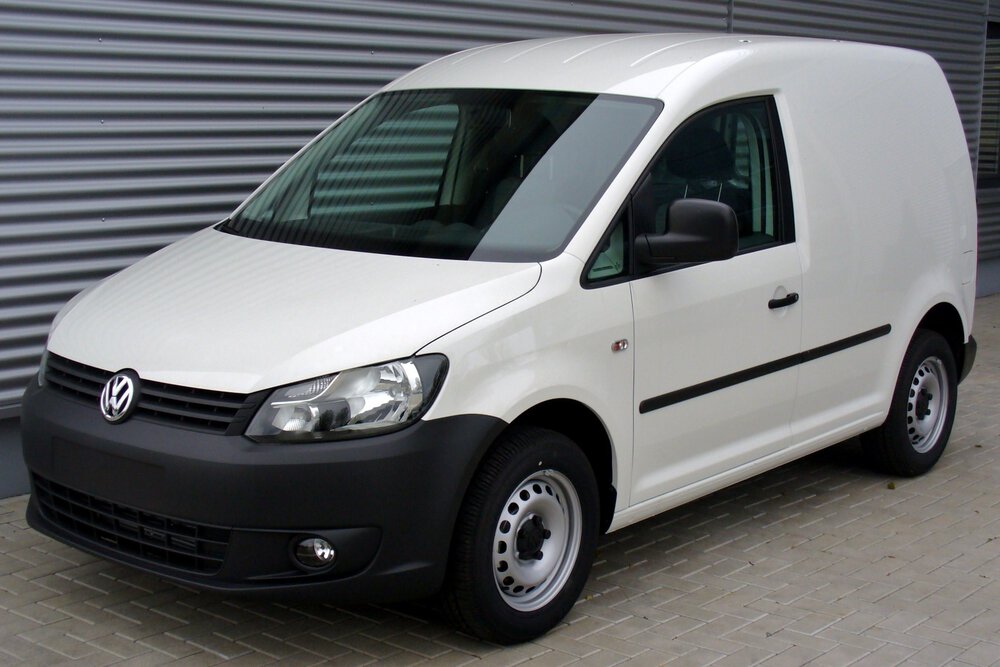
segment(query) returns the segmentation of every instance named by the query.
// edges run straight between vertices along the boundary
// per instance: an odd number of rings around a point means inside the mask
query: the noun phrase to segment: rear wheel
[[[596,546],[599,507],[597,485],[588,459],[571,440],[553,431],[532,427],[516,429],[505,435],[485,459],[472,482],[457,522],[445,599],[450,615],[463,629],[482,638],[504,644],[527,641],[547,632],[565,616],[578,598],[588,576]]]
[[[916,476],[930,470],[941,456],[949,438],[955,416],[957,393],[957,375],[954,357],[949,345],[939,333],[918,329],[903,360],[887,419],[881,427],[862,436],[862,445],[872,462],[883,471],[902,476]]]

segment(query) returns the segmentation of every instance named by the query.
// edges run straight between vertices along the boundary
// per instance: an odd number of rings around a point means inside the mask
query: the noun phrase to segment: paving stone
[[[165,634],[155,634],[138,640],[138,643],[142,645],[168,655],[172,658],[177,659],[199,653],[204,653],[201,650],[184,641]]]
[[[149,653],[149,649],[141,645],[136,642],[116,634],[112,634],[99,637],[88,641],[91,646],[122,659],[137,657],[144,654]]]
[[[966,650],[956,657],[956,663],[974,665],[981,667],[1000,664],[1000,643],[984,642],[980,643]]]

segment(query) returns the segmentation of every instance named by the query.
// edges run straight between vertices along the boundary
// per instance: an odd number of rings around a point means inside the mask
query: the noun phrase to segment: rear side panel
[[[903,354],[920,319],[938,302],[953,303],[963,319],[966,337],[971,327],[975,283],[964,266],[975,256],[975,215],[973,181],[967,149],[955,105],[942,73],[932,58],[911,52],[851,46],[839,57],[809,62],[809,77],[798,77],[781,94],[782,123],[790,135],[789,148],[803,266],[803,348],[810,349],[889,324],[890,335],[802,365],[794,427],[800,439],[842,437],[882,422]]]
[[[795,223],[796,246],[803,268],[801,295],[802,331],[798,391],[791,426],[793,445],[781,451],[634,506],[616,515],[613,530],[877,426],[884,420],[902,358],[919,320],[936,304],[949,303],[959,312],[967,339],[972,325],[976,231],[974,188],[969,157],[954,101],[938,66],[930,57],[916,52],[858,44],[804,40],[783,42],[748,36],[743,49],[703,58],[671,81],[659,95],[666,103],[664,125],[675,127],[696,112],[719,102],[759,95],[775,96],[788,157]]]

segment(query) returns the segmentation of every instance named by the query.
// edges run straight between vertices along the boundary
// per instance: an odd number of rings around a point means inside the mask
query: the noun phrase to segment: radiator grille
[[[140,398],[135,415],[156,421],[214,433],[225,433],[242,416],[239,412],[247,406],[247,395],[178,386],[141,379]],[[62,393],[85,400],[92,400],[96,410],[103,385],[114,373],[85,365],[50,353],[46,362],[45,379],[49,386]]]

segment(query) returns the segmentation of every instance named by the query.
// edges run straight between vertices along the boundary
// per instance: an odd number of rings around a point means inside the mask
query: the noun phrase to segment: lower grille
[[[137,557],[147,561],[191,572],[208,575],[217,573],[221,568],[230,538],[230,530],[173,519],[104,500],[73,490],[33,474],[33,491],[44,517],[69,532],[117,552]]]

